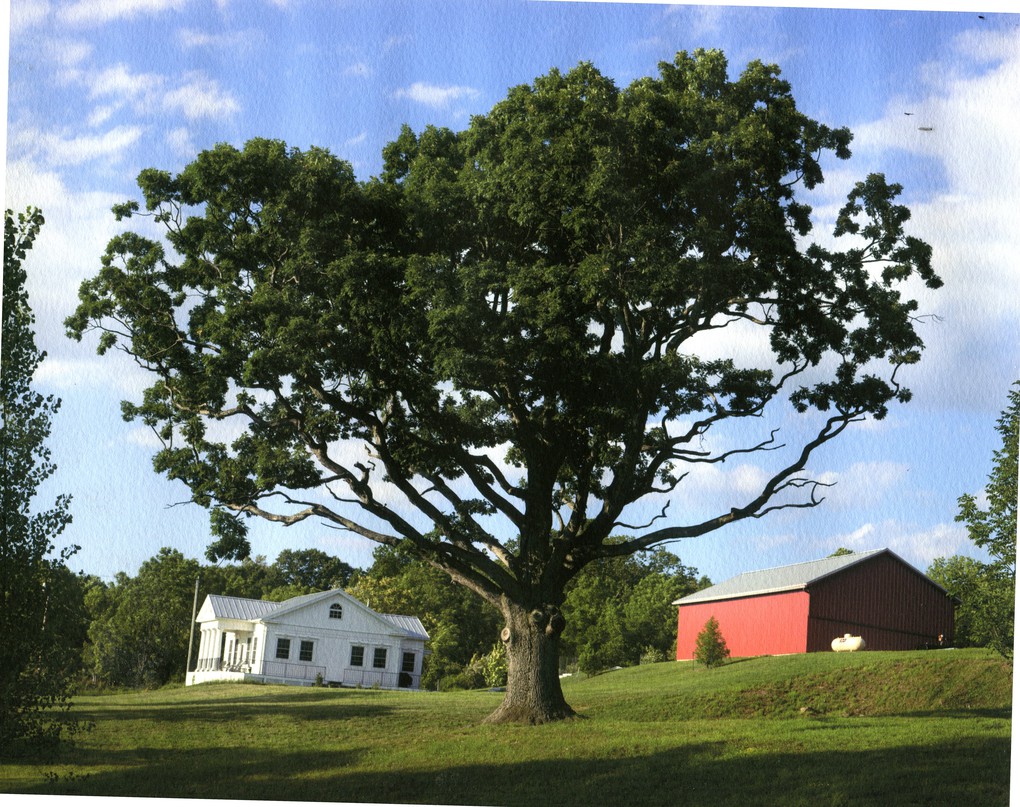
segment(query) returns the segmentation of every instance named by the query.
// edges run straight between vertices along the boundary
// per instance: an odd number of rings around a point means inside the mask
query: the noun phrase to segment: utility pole
[[[188,654],[185,673],[185,684],[187,684],[187,676],[190,671],[193,643],[194,629],[197,611],[197,603],[200,577],[200,573],[196,575],[196,581],[193,602],[193,607],[192,618],[189,627],[189,641]]]

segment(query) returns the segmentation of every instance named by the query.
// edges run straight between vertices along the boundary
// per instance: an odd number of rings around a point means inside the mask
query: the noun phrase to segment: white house
[[[418,617],[380,614],[339,589],[273,602],[209,594],[197,615],[200,631],[196,669],[186,675],[187,685],[214,681],[260,681],[310,686],[320,675],[322,683],[369,687],[418,689],[428,635]]]

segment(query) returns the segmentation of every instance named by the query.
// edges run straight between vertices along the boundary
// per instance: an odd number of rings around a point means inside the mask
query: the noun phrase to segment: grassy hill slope
[[[842,717],[949,713],[964,710],[993,710],[1010,706],[1012,679],[1011,667],[999,658],[973,649],[906,653],[870,652],[847,654],[828,653],[739,659],[715,669],[707,669],[691,661],[632,668],[566,685],[568,701],[582,700],[590,692],[599,711],[621,719],[664,720],[709,718],[792,717],[806,715]]]
[[[716,670],[672,662],[563,681],[566,696],[583,718],[539,727],[480,725],[502,696],[493,692],[425,693],[338,690],[249,685],[218,685],[78,698],[77,713],[96,721],[95,730],[56,760],[18,760],[0,767],[0,791],[26,793],[484,805],[735,805],[1008,804],[1011,666],[981,651],[939,651],[927,653],[822,654],[738,660]]]

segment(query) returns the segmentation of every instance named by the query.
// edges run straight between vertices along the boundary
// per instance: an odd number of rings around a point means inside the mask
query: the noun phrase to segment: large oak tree
[[[381,176],[359,182],[349,164],[316,147],[303,151],[264,139],[206,150],[178,174],[148,168],[138,177],[146,212],[165,228],[168,246],[129,231],[111,240],[98,276],[84,283],[68,332],[76,338],[98,328],[100,353],[118,345],[155,376],[142,401],[124,405],[125,415],[152,425],[164,442],[154,468],[189,485],[196,503],[212,509],[217,553],[243,554],[245,516],[289,524],[312,518],[390,546],[404,545],[501,610],[509,659],[508,693],[492,720],[544,721],[571,715],[556,675],[564,586],[588,563],[708,532],[779,508],[815,506],[820,486],[803,473],[813,452],[865,416],[883,417],[890,402],[909,399],[894,374],[920,357],[915,305],[897,287],[913,276],[936,288],[928,245],[904,233],[909,210],[895,202],[901,188],[874,174],[854,186],[834,228],[845,249],[807,243],[812,211],[794,193],[822,182],[821,154],[849,157],[850,131],[826,127],[801,113],[777,67],[753,62],[733,81],[721,52],[684,53],[622,90],[588,63],[516,88],[464,131],[404,129],[385,149]],[[681,484],[692,467],[765,451],[774,463],[759,492],[724,502],[707,518],[684,511]],[[742,444],[708,439],[727,421],[754,424],[782,398],[818,421],[811,437],[789,448],[768,427]],[[738,326],[764,334],[771,352],[760,364],[700,357],[692,343],[707,333]],[[633,518],[634,506],[650,497],[677,503],[656,518]],[[144,214],[137,202],[115,208],[121,217]]]

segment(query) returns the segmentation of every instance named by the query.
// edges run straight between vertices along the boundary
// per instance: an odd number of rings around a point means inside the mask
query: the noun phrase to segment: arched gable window
[[[339,603],[332,603],[329,609],[329,619],[341,619],[343,615],[343,606]]]

